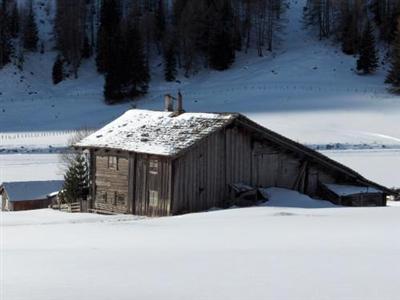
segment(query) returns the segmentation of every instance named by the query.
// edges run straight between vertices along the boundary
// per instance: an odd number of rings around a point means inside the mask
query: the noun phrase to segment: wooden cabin
[[[39,181],[17,182],[5,182],[0,186],[1,208],[2,211],[14,211],[38,209],[47,208],[55,199],[58,193],[62,188],[63,184],[63,180],[55,180],[53,181]]]
[[[231,187],[238,183],[254,187],[278,187],[296,190],[316,198],[321,197],[321,184],[349,185],[373,188],[380,191],[379,196],[371,195],[371,201],[377,206],[386,204],[382,200],[392,191],[367,179],[351,169],[317,152],[267,129],[238,113],[187,113],[180,111],[171,111],[168,105],[166,111],[156,111],[133,109],[128,111],[120,117],[75,145],[78,148],[89,153],[92,183],[89,207],[93,212],[109,212],[153,216],[166,216],[206,210],[215,207],[226,207],[231,204],[230,191]]]

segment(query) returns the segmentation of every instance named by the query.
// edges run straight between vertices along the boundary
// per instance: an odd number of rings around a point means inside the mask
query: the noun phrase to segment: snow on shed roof
[[[336,194],[336,195],[341,196],[347,196],[359,194],[376,193],[383,193],[382,191],[377,189],[373,187],[357,186],[348,185],[328,184],[324,184],[328,189]]]
[[[172,156],[176,155],[181,151],[191,146],[206,136],[218,129],[223,127],[232,121],[237,115],[233,114],[211,113],[185,113],[178,115],[172,112],[133,109],[126,112],[120,117],[78,143],[74,146],[81,147],[105,148],[159,155]]]
[[[52,181],[40,181],[18,182],[4,182],[2,185],[6,192],[10,201],[13,202],[27,201],[40,200],[46,199],[48,195],[61,190],[63,185],[64,181],[60,180],[56,180]]]

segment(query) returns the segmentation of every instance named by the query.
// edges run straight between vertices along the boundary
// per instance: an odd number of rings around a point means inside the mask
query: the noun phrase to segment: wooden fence
[[[55,204],[51,206],[51,208],[65,212],[74,213],[80,213],[81,211],[81,206],[80,202],[73,202],[75,203],[61,204]]]

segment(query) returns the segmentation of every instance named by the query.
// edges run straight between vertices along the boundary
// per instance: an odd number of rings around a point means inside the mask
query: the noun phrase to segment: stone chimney
[[[180,114],[183,113],[184,113],[183,104],[183,97],[179,89],[178,94],[177,101],[177,105],[176,112]]]
[[[170,94],[166,94],[164,97],[165,103],[165,111],[172,112],[174,111],[173,98]]]

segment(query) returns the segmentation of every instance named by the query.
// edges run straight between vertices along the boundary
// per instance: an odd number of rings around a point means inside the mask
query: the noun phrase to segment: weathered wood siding
[[[44,199],[40,200],[34,200],[22,201],[12,202],[12,204],[11,209],[8,210],[12,211],[32,210],[39,209],[48,208],[52,201],[50,200],[52,199]]]
[[[94,161],[95,165],[95,198],[92,207],[97,210],[102,210],[119,213],[129,213],[128,198],[128,190],[129,164],[128,155],[124,153],[111,153],[97,153]],[[118,168],[109,168],[109,156],[114,156],[118,158]]]
[[[12,202],[9,201],[9,198],[7,194],[6,190],[3,190],[2,195],[1,193],[2,200],[1,204],[2,204],[1,210],[4,211],[11,211],[13,210],[13,206]]]
[[[387,202],[387,195],[384,193],[363,193],[344,196],[340,196],[336,194],[330,190],[325,186],[321,184],[319,187],[319,195],[324,199],[328,200],[333,203],[337,205],[362,207],[369,206],[386,206]]]
[[[211,134],[211,135],[192,148],[184,155],[175,160],[173,164],[173,187],[172,214],[201,211],[212,207],[223,206],[223,201],[226,194],[226,170],[225,143],[224,130]]]
[[[168,158],[143,154],[137,154],[135,166],[136,173],[135,178],[134,209],[134,213],[138,215],[157,216],[166,216],[170,214],[171,192],[171,160]],[[157,161],[157,170],[152,172],[149,166],[151,160],[153,161]],[[150,192],[157,193],[157,201],[150,203]]]
[[[340,175],[336,175],[334,171],[322,167],[304,155],[290,151],[252,131],[244,126],[237,126],[233,125],[210,135],[173,162],[173,181],[172,214],[201,211],[214,207],[223,207],[229,203],[229,184],[242,183],[259,187],[278,187],[297,190],[312,196],[318,196],[318,184],[321,180],[326,183],[335,183],[340,181]]]

